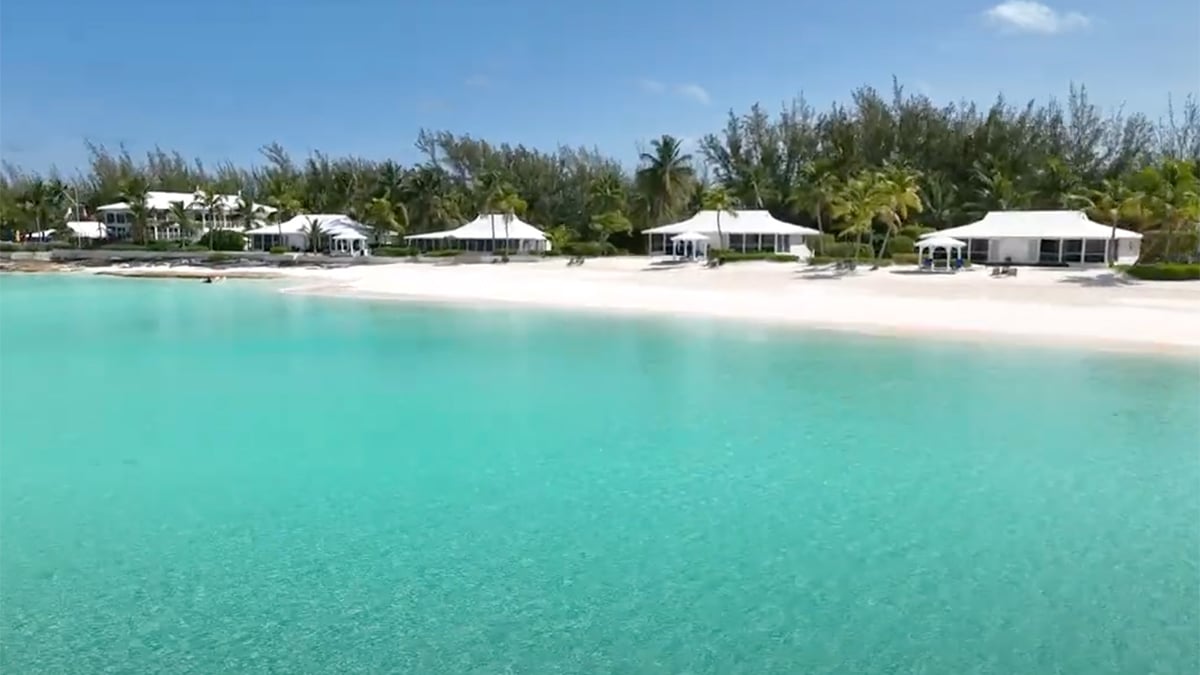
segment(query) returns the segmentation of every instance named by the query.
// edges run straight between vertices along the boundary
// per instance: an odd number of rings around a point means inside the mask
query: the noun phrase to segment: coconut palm
[[[719,246],[723,249],[728,247],[721,228],[721,218],[723,213],[727,213],[733,217],[738,217],[735,208],[735,201],[726,189],[719,187],[705,189],[701,196],[701,208],[705,210],[711,210],[716,212],[716,224]]]
[[[834,201],[831,210],[833,217],[842,221],[844,225],[838,236],[844,238],[854,237],[855,242],[854,253],[855,262],[859,259],[863,236],[871,234],[874,222],[884,203],[869,174],[860,174],[849,180]]]
[[[224,208],[224,198],[214,190],[203,191],[198,190],[195,195],[194,203],[201,208],[208,224],[206,236],[211,251],[214,246],[215,233],[218,229],[218,217],[223,216]]]
[[[169,220],[178,226],[180,234],[179,246],[183,247],[185,241],[190,241],[195,229],[195,223],[193,218],[183,201],[175,201],[170,204],[168,214]]]
[[[597,234],[597,240],[600,244],[600,251],[606,251],[608,240],[612,234],[620,232],[630,232],[632,228],[630,220],[620,211],[609,211],[592,216],[589,227]]]
[[[371,229],[376,244],[383,242],[387,235],[395,232],[400,228],[396,215],[396,211],[390,201],[385,197],[372,198],[365,210],[364,221]]]
[[[692,156],[683,152],[681,142],[673,136],[665,135],[651,142],[651,152],[640,154],[641,167],[636,172],[636,184],[639,191],[646,197],[652,222],[656,223],[677,217],[682,206],[686,201],[695,182],[695,170],[692,164]]]
[[[900,229],[911,214],[920,213],[924,207],[919,184],[920,173],[900,165],[888,165],[873,177],[872,191],[876,194],[879,207],[878,218],[885,224],[886,229],[879,256],[886,254],[890,238]]]
[[[498,199],[493,203],[493,207],[500,213],[504,227],[506,249],[509,241],[509,227],[513,219],[525,212],[528,205],[510,186],[505,185],[501,189]],[[507,260],[507,249],[504,255]]]
[[[310,251],[315,254],[321,251],[321,239],[324,235],[320,220],[314,216],[306,218],[306,224],[300,229],[306,237],[308,241]]]
[[[130,215],[134,239],[139,239],[144,246],[148,241],[149,219],[149,209],[147,203],[149,189],[145,180],[138,176],[133,176],[123,182],[121,186],[121,198],[127,205]]]
[[[263,211],[260,205],[256,204],[251,198],[244,196],[239,196],[236,209],[234,213],[234,219],[245,230],[252,229],[261,216]]]
[[[835,174],[828,172],[822,172],[810,163],[805,166],[801,173],[801,179],[793,188],[788,200],[793,209],[809,214],[813,218],[818,231],[822,236],[818,238],[818,255],[823,254],[824,238],[824,223],[823,214],[828,212],[841,189],[840,182]]]
[[[1081,206],[1086,210],[1094,214],[1101,214],[1111,224],[1111,234],[1105,254],[1105,261],[1110,267],[1116,263],[1116,233],[1121,218],[1132,215],[1141,211],[1146,200],[1146,194],[1133,190],[1120,180],[1104,179],[1099,189],[1089,190],[1082,194],[1070,194],[1070,205]]]
[[[46,181],[39,178],[31,181],[24,191],[19,202],[19,207],[33,220],[35,232],[42,232],[48,225],[61,219],[61,194],[50,181]]]

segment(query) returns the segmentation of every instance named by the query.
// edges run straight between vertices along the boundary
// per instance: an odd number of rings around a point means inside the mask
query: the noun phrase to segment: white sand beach
[[[708,270],[697,265],[654,265],[645,258],[590,259],[583,267],[567,266],[565,259],[503,265],[450,265],[402,263],[329,269],[279,269],[270,271],[297,281],[286,292],[479,304],[507,303],[577,310],[632,312],[773,322],[813,328],[896,335],[919,334],[958,338],[1078,345],[1125,350],[1200,354],[1200,283],[1137,281],[1100,269],[1021,269],[1017,277],[992,278],[985,267],[954,274],[927,274],[908,268],[838,273],[831,268],[779,263],[739,263]],[[235,278],[240,270],[217,272]],[[214,274],[212,270],[195,269],[196,274]]]

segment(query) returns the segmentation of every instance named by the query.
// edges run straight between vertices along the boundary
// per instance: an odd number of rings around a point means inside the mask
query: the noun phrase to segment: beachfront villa
[[[240,229],[240,225],[235,225],[232,220],[233,215],[242,207],[241,195],[220,195],[220,203],[213,214],[203,204],[204,193],[149,191],[146,198],[146,204],[149,215],[147,238],[153,240],[177,240],[183,237],[182,229],[170,214],[174,203],[181,203],[197,224],[194,230],[197,237],[210,229]],[[97,215],[106,228],[108,239],[128,239],[132,237],[133,215],[127,202],[117,202],[98,207]],[[254,205],[264,217],[277,210],[265,205]]]
[[[368,242],[370,235],[370,228],[344,214],[301,214],[276,225],[264,225],[245,231],[251,250],[268,251],[273,248],[280,247],[296,252],[311,251],[310,235],[315,225],[320,240],[316,247],[317,251],[346,255],[365,255],[369,253]]]
[[[804,244],[804,238],[820,235],[817,230],[780,221],[765,210],[740,210],[732,212],[704,210],[686,220],[645,230],[648,240],[647,250],[650,256],[670,256],[697,259],[704,258],[711,247],[743,252],[769,252],[799,255],[803,260],[811,256],[811,250]],[[718,212],[721,220],[718,229]]]
[[[924,235],[917,243],[917,249],[931,250],[921,245],[926,239],[937,237],[965,242],[965,257],[973,263],[992,264],[1046,265],[1051,266],[1115,263],[1130,264],[1136,262],[1140,254],[1142,234],[1117,227],[1114,246],[1108,245],[1114,232],[1111,226],[1089,220],[1083,211],[993,211],[977,222]]]
[[[551,243],[542,231],[516,217],[499,214],[482,214],[473,220],[452,230],[411,235],[405,237],[406,241],[420,251],[458,249],[463,251],[489,253],[493,252],[493,241],[496,250],[534,254],[551,250]]]

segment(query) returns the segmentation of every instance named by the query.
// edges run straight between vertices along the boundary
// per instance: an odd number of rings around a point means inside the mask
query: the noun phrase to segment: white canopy
[[[696,232],[685,232],[671,237],[670,240],[676,242],[699,241],[708,241],[708,237],[706,235]]]
[[[354,220],[345,214],[300,214],[278,225],[266,225],[248,230],[245,234],[250,235],[307,234],[311,221],[316,221],[321,233],[328,237],[343,239],[366,239],[367,226]]]
[[[935,236],[943,236],[961,239],[1024,238],[1043,239],[1109,239],[1112,234],[1111,226],[1089,220],[1083,211],[995,211],[987,213],[981,221],[924,235],[921,240]],[[1142,239],[1142,234],[1133,231],[1117,228],[1116,239]]]
[[[918,249],[937,248],[942,248],[953,249],[962,248],[966,246],[965,242],[951,237],[939,235],[935,235],[919,240],[915,245]]]
[[[720,212],[720,232],[725,235],[737,234],[791,235],[810,236],[820,234],[817,230],[787,223],[776,219],[766,210],[741,210],[732,212],[705,210],[698,213],[687,220],[644,230],[643,234],[667,234],[700,233],[714,235],[718,232],[717,217]]]
[[[514,216],[510,216],[506,224],[504,214],[482,214],[473,220],[455,229],[447,231],[405,236],[405,240],[427,239],[488,240],[492,239],[529,240],[544,241],[548,239],[542,231]]]

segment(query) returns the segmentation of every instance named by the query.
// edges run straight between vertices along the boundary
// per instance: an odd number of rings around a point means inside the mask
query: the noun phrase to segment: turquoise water
[[[872,339],[701,322],[678,323],[506,310],[445,309],[277,295],[260,286],[54,277],[4,277],[0,289],[0,671],[7,673],[1193,673],[1200,669],[1200,361]]]

